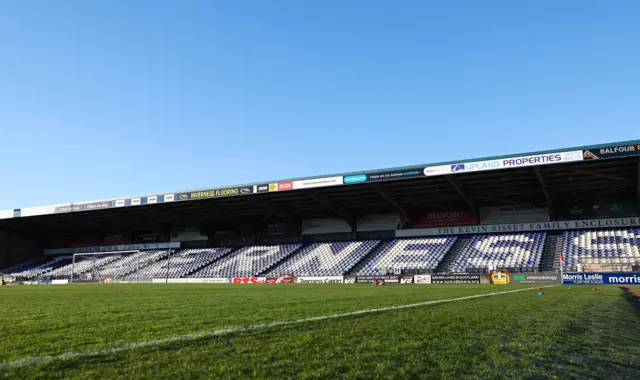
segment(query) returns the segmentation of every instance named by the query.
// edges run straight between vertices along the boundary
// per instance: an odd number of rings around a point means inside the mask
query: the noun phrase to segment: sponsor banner
[[[480,275],[470,274],[431,274],[431,283],[434,284],[480,284]]]
[[[54,255],[65,254],[83,253],[106,252],[122,251],[141,250],[175,249],[180,248],[180,242],[174,242],[172,243],[158,243],[138,244],[120,245],[108,246],[86,247],[51,249],[44,250],[44,254],[50,254]]]
[[[331,233],[348,233],[352,232],[352,227],[345,221],[341,219],[333,218],[328,218],[324,219],[306,219],[302,220],[302,235],[322,234]]]
[[[543,272],[541,273],[509,273],[510,283],[515,284],[556,284],[561,282],[561,277],[560,273],[552,272]]]
[[[163,240],[163,238],[161,234],[154,232],[150,233],[142,233],[137,236],[137,240],[139,241],[152,242],[158,242]]]
[[[165,194],[162,201],[165,202],[173,202],[175,199],[175,194]]]
[[[13,214],[14,214],[13,210],[0,210],[0,219],[6,219],[13,218]]]
[[[124,207],[126,204],[126,200],[122,199],[118,200],[116,200],[115,203],[115,207]]]
[[[612,263],[610,264],[583,263],[582,266],[582,271],[587,272],[632,272],[633,270],[632,266],[629,265],[615,264]]]
[[[265,283],[266,279],[265,277],[235,277],[231,279],[231,283],[236,284],[261,284]]]
[[[267,277],[265,283],[272,283],[270,284],[280,283],[285,284],[294,283],[294,278],[292,277]]]
[[[141,205],[141,198],[135,198],[131,199],[131,206],[136,206]]]
[[[154,204],[158,202],[158,197],[156,196],[150,196],[146,198],[146,203],[149,204]]]
[[[208,190],[193,192],[189,193],[189,199],[194,199],[217,198],[222,197],[235,196],[241,194],[241,188],[235,187],[234,188],[216,189],[212,190]],[[248,190],[250,194],[253,191],[248,187],[242,189]]]
[[[640,273],[634,272],[588,272],[574,273],[571,272],[562,274],[562,284],[577,284],[600,285],[604,285],[608,284],[615,285],[625,285],[630,284],[635,285],[640,284]]]
[[[8,210],[6,211],[8,218],[17,217],[25,217],[32,216],[54,214],[56,206],[42,206],[36,207],[24,208],[20,209],[18,213],[15,213],[15,210]],[[0,211],[0,219],[4,219],[2,215],[4,211]]]
[[[345,176],[343,179],[344,184],[351,184],[362,183],[367,181],[367,175],[363,174],[359,174],[361,175],[355,175]]]
[[[437,176],[450,174],[450,165],[439,165],[437,166],[433,166],[427,167],[423,169],[423,174],[426,176]]]
[[[620,228],[640,226],[640,217],[630,217],[632,218],[600,219],[565,221],[537,222],[472,226],[429,228],[406,230],[396,230],[396,237],[436,236],[476,234],[523,232],[539,231],[562,230],[595,229],[604,228]]]
[[[45,284],[43,285],[51,284],[52,282],[52,280],[48,278],[43,278],[45,279],[40,279],[35,283],[40,284]]]
[[[239,191],[241,195],[253,194],[255,191],[255,187],[253,186],[244,186],[239,188]]]
[[[560,219],[570,220],[575,219],[591,219],[632,217],[638,215],[638,208],[636,199],[612,198],[606,198],[593,202],[575,202],[571,200],[562,202],[558,202],[559,206],[556,210]]]
[[[171,232],[171,242],[195,241],[204,241],[208,240],[208,236],[203,233],[197,228],[181,228],[175,229]]]
[[[293,186],[293,189],[305,189],[310,188],[325,187],[341,185],[343,184],[343,176],[337,176],[335,177],[328,177],[311,179],[294,181],[292,182]]]
[[[203,283],[224,284],[229,284],[229,278],[171,278],[167,279],[161,278],[163,279],[152,279],[152,283]]]
[[[74,212],[89,211],[106,209],[115,207],[115,201],[111,200],[112,201],[104,201],[85,203],[73,204],[56,206],[54,209],[54,213],[65,213]]]
[[[425,228],[461,226],[473,224],[475,223],[475,218],[471,212],[449,211],[439,211],[435,212],[428,212],[414,216],[412,221],[415,228]]]
[[[270,185],[268,184],[264,184],[260,185],[257,185],[256,188],[256,192],[259,193],[265,193],[270,191],[269,188]]]
[[[269,187],[268,191],[271,192],[279,191],[278,190],[278,184],[276,183],[271,183],[268,185]]]
[[[403,284],[412,284],[413,282],[413,276],[403,276],[401,277],[400,278],[400,283]]]
[[[398,214],[377,214],[373,215],[366,215],[361,218],[357,220],[357,231],[375,231],[396,230],[402,221],[402,217]]]
[[[52,281],[51,279],[51,284],[57,285],[64,284],[68,284],[69,282],[69,280],[67,279],[53,279]]]
[[[296,279],[296,283],[301,284],[307,284],[330,283],[343,283],[343,276],[323,276],[321,277],[297,277]]]
[[[626,145],[612,146],[604,147],[600,147],[582,151],[584,160],[605,159],[621,157],[634,156],[640,155],[640,144],[630,144]]]
[[[287,181],[289,182],[279,182],[277,185],[277,191],[284,191],[293,190],[293,182],[291,181]]]
[[[400,278],[399,276],[391,275],[380,275],[372,276],[374,275],[370,275],[368,276],[356,276],[355,279],[356,283],[373,283],[374,280],[384,280],[385,283],[400,283]]]
[[[422,177],[424,175],[422,170],[419,168],[412,168],[414,169],[391,171],[381,172],[377,172],[371,173],[367,175],[367,182],[378,182],[383,181],[398,180],[408,178]]]
[[[514,168],[531,166],[552,164],[566,162],[579,161],[583,160],[583,155],[582,151],[570,151],[564,152],[542,154],[529,156],[513,157],[490,160],[471,162],[452,164],[450,165],[450,173],[456,173],[480,171]]]
[[[414,283],[419,284],[431,284],[431,275],[415,275],[414,278]]]
[[[479,210],[481,220],[481,224],[500,224],[511,223],[534,222],[545,222],[550,220],[549,208],[535,208],[524,206],[500,206],[498,207],[481,207]]]
[[[344,283],[347,284],[355,284],[356,282],[356,277],[354,276],[345,276],[344,279]]]

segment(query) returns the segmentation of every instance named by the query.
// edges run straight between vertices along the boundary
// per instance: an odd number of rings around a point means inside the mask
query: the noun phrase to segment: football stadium
[[[640,357],[640,140],[414,166],[282,180],[0,211],[0,377],[9,378],[276,378],[639,378]]]

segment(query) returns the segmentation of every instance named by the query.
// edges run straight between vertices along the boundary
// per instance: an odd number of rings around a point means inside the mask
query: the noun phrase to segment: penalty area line
[[[70,352],[61,354],[38,357],[30,357],[10,362],[0,363],[0,370],[4,370],[15,367],[26,365],[35,365],[43,362],[60,360],[60,361],[111,354],[119,352],[183,341],[211,338],[235,333],[258,330],[273,327],[300,324],[310,322],[340,318],[387,311],[413,308],[423,306],[446,303],[527,291],[537,289],[537,287],[512,290],[459,297],[448,299],[427,301],[403,305],[392,306],[341,313],[310,317],[294,320],[272,322],[263,324],[234,327],[204,332],[200,332],[153,340],[127,344],[105,348],[78,352]],[[549,285],[544,287],[552,287],[557,285]]]

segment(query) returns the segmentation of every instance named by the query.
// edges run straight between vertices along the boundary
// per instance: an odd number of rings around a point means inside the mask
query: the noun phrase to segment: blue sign
[[[361,175],[357,175],[345,176],[344,179],[344,183],[346,184],[361,183],[366,181],[367,180],[367,176],[363,174]]]
[[[600,285],[609,285],[640,284],[640,273],[634,272],[586,272],[582,273],[562,273],[562,284],[577,284]]]
[[[465,171],[465,164],[455,164],[451,165],[451,172],[460,172]]]

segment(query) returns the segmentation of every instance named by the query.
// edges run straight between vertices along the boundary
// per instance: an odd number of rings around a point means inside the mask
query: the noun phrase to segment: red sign
[[[436,212],[427,212],[423,214],[417,215],[413,218],[414,227],[419,228],[431,228],[446,227],[470,225],[476,224],[475,218],[471,212],[447,211],[440,211]]]
[[[293,283],[294,281],[293,277],[269,277],[271,278],[266,278],[266,283]]]
[[[244,277],[240,278],[232,278],[232,283],[235,284],[258,284],[265,283],[266,278],[262,277]]]
[[[292,190],[293,188],[293,182],[289,181],[290,182],[282,182],[278,183],[278,191],[283,191]]]

